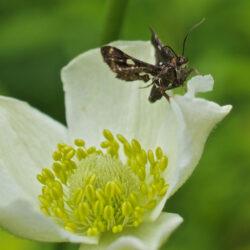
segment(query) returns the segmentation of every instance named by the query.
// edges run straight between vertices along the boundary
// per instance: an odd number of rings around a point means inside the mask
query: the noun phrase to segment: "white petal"
[[[41,186],[37,180],[36,176],[42,168],[46,167],[50,168],[52,161],[51,155],[59,142],[67,140],[66,128],[49,117],[28,105],[29,104],[10,98],[4,97],[0,97],[0,156],[1,166],[13,179],[17,184],[21,186],[26,193],[35,198],[40,190]],[[0,190],[0,194],[5,191]]]
[[[40,210],[36,209],[36,201],[31,199],[29,195],[22,190],[22,187],[17,184],[5,171],[1,166],[0,169],[0,188],[1,192],[0,209],[0,226],[6,230],[20,237],[29,239],[34,240],[51,242],[58,241],[58,242],[65,241],[80,243],[84,242],[90,244],[97,243],[97,238],[82,237],[72,234],[66,231],[61,228],[54,222],[48,217],[42,214]]]
[[[139,81],[133,82],[128,82],[117,79],[114,72],[112,72],[103,60],[100,52],[100,48],[87,52],[77,57],[64,68],[62,72],[62,77],[66,98],[66,110],[67,122],[70,132],[76,137],[81,137],[87,140],[90,145],[98,143],[102,140],[102,130],[105,128],[109,129],[114,133],[121,133],[129,138],[139,138],[145,146],[150,142],[155,141],[159,125],[165,118],[158,115],[167,112],[160,109],[160,102],[153,105],[149,103],[148,98],[150,88],[143,89],[139,89],[139,86],[146,86],[143,82]],[[117,42],[113,44],[129,54],[141,60],[153,63],[154,59],[154,51],[149,42]],[[169,106],[165,100],[163,106]]]
[[[171,102],[172,111],[175,115],[177,120],[177,127],[178,131],[177,135],[176,160],[174,165],[169,165],[170,171],[168,172],[167,181],[170,185],[167,193],[160,203],[157,206],[151,216],[152,221],[158,216],[166,201],[189,177],[198,163],[201,157],[206,140],[211,131],[215,126],[218,123],[229,113],[232,107],[231,105],[221,106],[213,102],[198,98],[192,98],[190,94],[183,96],[173,96]],[[191,93],[197,93],[195,92],[210,90],[213,85],[213,80],[211,76],[198,76],[199,82],[202,87],[197,84],[197,77],[191,79],[188,85],[192,88]]]
[[[144,89],[139,89],[138,86],[144,86],[141,81],[131,82],[123,81],[115,78],[115,75],[103,61],[99,48],[82,54],[69,63],[62,71],[62,80],[64,84],[66,103],[66,115],[70,133],[75,137],[81,137],[85,139],[89,145],[96,145],[103,140],[102,131],[105,128],[111,130],[114,134],[120,133],[129,139],[135,138],[139,140],[145,149],[153,149],[160,145],[165,151],[169,157],[169,165],[173,167],[176,158],[177,136],[177,120],[168,102],[164,99],[160,100],[153,104],[149,103],[148,98],[150,88]],[[154,50],[149,42],[119,42],[111,44],[118,47],[130,55],[150,63],[154,63]]]
[[[87,245],[81,244],[80,250],[99,250],[103,249],[114,250],[123,250],[127,249],[136,250],[154,250],[158,249],[162,244],[179,225],[182,221],[182,219],[179,215],[175,214],[166,213],[162,213],[157,220],[151,223],[145,223],[141,224],[138,228],[125,229],[122,233],[115,235],[111,233],[109,235],[105,235],[100,239],[100,243],[97,245]]]
[[[169,156],[169,165],[174,165],[177,145],[177,119],[168,102],[163,98],[159,101],[153,104],[149,103],[148,98],[150,88],[144,89],[139,89],[138,86],[144,86],[141,81],[129,82],[123,81],[115,78],[115,73],[110,70],[101,57],[100,48],[89,51],[78,56],[65,67],[62,71],[62,80],[64,84],[66,103],[66,113],[68,126],[73,137],[81,137],[87,140],[90,145],[95,145],[103,140],[102,131],[105,127],[115,133],[121,133],[129,139],[135,138],[139,140],[146,149],[153,149],[157,146],[161,146]],[[147,62],[154,63],[154,50],[149,42],[125,42],[120,41],[110,44],[118,47],[130,55]]]
[[[0,97],[0,193],[0,226],[13,233],[21,237],[42,241],[69,240],[80,242],[93,242],[80,239],[75,236],[63,230],[53,222],[50,218],[46,217],[41,213],[37,196],[40,191],[41,187],[36,178],[42,167],[50,167],[52,152],[58,142],[66,140],[66,129],[61,125],[47,116],[34,109],[25,103],[11,98]]]
[[[185,95],[186,97],[190,97],[191,98],[195,97],[195,94],[199,92],[207,92],[212,90],[213,89],[214,81],[211,75],[207,75],[203,76],[202,75],[199,75],[195,76],[190,80],[187,82],[187,86],[188,90],[186,94]]]

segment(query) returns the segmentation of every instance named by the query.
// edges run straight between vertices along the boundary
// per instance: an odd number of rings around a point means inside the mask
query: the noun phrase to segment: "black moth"
[[[146,87],[152,86],[149,98],[149,101],[152,103],[158,100],[164,95],[169,102],[169,97],[166,91],[172,89],[183,86],[186,79],[193,71],[197,74],[200,74],[195,68],[191,68],[189,71],[185,71],[188,65],[188,59],[184,57],[185,42],[190,32],[206,20],[202,19],[199,23],[195,24],[187,33],[183,42],[182,55],[178,56],[170,46],[164,46],[159,38],[152,28],[150,28],[152,35],[151,42],[155,49],[156,65],[153,65],[139,60],[126,54],[116,47],[106,46],[101,47],[101,52],[104,60],[108,65],[112,71],[116,73],[116,77],[123,80],[128,81],[143,80],[141,81],[147,82],[152,78],[152,82],[148,85]]]

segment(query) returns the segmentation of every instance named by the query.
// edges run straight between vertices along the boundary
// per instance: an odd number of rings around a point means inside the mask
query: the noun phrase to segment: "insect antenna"
[[[196,24],[192,27],[191,28],[187,33],[184,39],[183,43],[182,56],[184,56],[184,50],[186,41],[188,36],[191,32],[205,21],[205,18],[203,18],[200,22]]]
[[[177,56],[177,54],[175,52],[170,46],[166,45],[163,47],[170,49],[172,51],[175,56]]]

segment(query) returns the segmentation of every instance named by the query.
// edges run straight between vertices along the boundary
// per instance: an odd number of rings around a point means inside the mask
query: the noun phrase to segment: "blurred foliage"
[[[150,40],[149,24],[154,28],[162,40],[179,52],[186,32],[193,24],[206,17],[206,22],[191,34],[187,42],[185,54],[189,59],[192,66],[196,67],[204,74],[211,73],[215,80],[214,92],[202,95],[221,104],[231,103],[234,107],[231,113],[216,129],[209,138],[202,158],[192,177],[188,181],[166,205],[165,211],[178,213],[184,217],[184,222],[170,238],[162,248],[170,250],[189,249],[214,249],[232,249],[245,250],[250,249],[249,233],[250,229],[250,176],[249,172],[250,162],[250,126],[249,105],[250,93],[249,74],[250,62],[249,56],[250,48],[250,18],[249,13],[250,1],[246,0],[237,1],[231,0],[188,0],[136,0],[129,1],[120,32],[120,39],[127,40]],[[110,13],[108,1],[104,0],[83,1],[79,0],[63,1],[55,0],[51,1],[41,0],[34,1],[28,0],[1,0],[0,5],[0,93],[24,100],[58,120],[65,122],[64,114],[63,93],[60,78],[59,70],[74,57],[82,52],[100,45],[104,27]],[[54,249],[54,245],[47,243],[39,243],[16,238],[4,231],[0,231],[0,249],[16,250],[21,249],[33,250],[38,249]]]

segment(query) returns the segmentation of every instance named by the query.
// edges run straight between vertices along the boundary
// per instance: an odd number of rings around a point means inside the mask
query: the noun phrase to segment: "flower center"
[[[95,236],[103,232],[110,231],[114,233],[120,232],[126,227],[137,227],[142,223],[145,212],[154,208],[161,196],[164,196],[167,191],[168,187],[162,175],[166,168],[169,160],[158,146],[154,154],[152,150],[145,151],[137,140],[133,139],[130,144],[122,135],[117,135],[118,142],[109,130],[104,130],[103,134],[106,140],[100,144],[103,150],[98,150],[94,147],[86,148],[84,140],[78,139],[74,140],[74,147],[62,143],[58,144],[58,148],[53,154],[54,162],[52,166],[52,171],[46,168],[42,169],[42,173],[37,176],[38,181],[43,184],[42,193],[39,197],[42,212],[51,217],[65,229],[80,235]],[[119,157],[119,148],[121,143],[123,146],[123,151],[126,157],[126,161],[124,164]],[[105,148],[106,153],[102,152]]]

